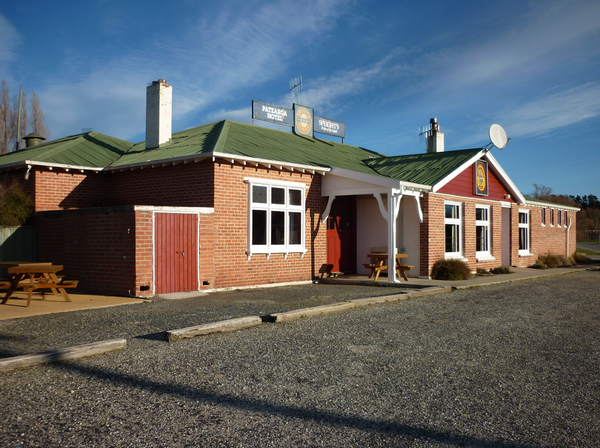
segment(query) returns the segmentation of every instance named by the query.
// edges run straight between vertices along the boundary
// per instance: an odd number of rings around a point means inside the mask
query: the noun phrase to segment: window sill
[[[476,259],[478,262],[483,261],[493,261],[497,259],[493,256],[488,254],[486,255],[480,255],[476,256]]]
[[[445,259],[455,259],[460,260],[466,262],[469,260],[461,255],[453,255],[445,254]]]
[[[533,256],[535,255],[529,252],[521,252],[520,250],[518,256],[521,257],[526,257]]]
[[[287,251],[259,252],[253,252],[247,251],[246,253],[248,262],[252,257],[252,256],[259,255],[266,255],[266,256],[267,261],[270,257],[270,256],[276,254],[280,254],[284,255],[284,259],[287,259],[289,254],[300,254],[302,259],[308,250],[304,249],[303,250]]]

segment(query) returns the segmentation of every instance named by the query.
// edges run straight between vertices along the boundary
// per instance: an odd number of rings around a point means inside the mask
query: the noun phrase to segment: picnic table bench
[[[382,271],[387,271],[388,267],[385,263],[388,258],[388,253],[370,253],[366,256],[376,261],[369,263],[363,265],[371,270],[369,278],[375,277],[376,282],[379,276]],[[408,278],[405,272],[411,270],[415,267],[402,263],[402,258],[408,258],[409,254],[396,254],[396,271],[398,278],[402,277],[408,282]]]
[[[49,263],[29,263],[25,264],[20,264],[7,268],[7,272],[12,277],[8,280],[4,280],[0,281],[0,289],[8,289],[1,303],[5,305],[10,298],[17,289],[21,289],[28,294],[27,306],[29,306],[31,301],[32,292],[37,289],[49,289],[56,294],[57,290],[68,303],[71,300],[65,289],[74,288],[78,285],[78,280],[65,280],[55,274],[63,269],[63,265],[53,265]],[[42,299],[45,299],[45,294],[42,290]]]

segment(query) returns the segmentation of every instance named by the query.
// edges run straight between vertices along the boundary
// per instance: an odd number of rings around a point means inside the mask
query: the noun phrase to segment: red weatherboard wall
[[[449,194],[463,197],[480,198],[484,200],[489,200],[509,202],[514,202],[513,198],[509,199],[505,199],[505,195],[509,193],[501,183],[498,177],[492,168],[490,164],[488,164],[488,196],[480,196],[473,193],[474,178],[473,167],[472,165],[466,169],[446,185],[439,190],[438,193]]]

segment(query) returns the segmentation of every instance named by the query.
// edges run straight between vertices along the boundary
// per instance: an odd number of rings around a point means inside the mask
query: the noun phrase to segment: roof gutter
[[[143,162],[119,166],[109,166],[102,171],[126,171],[148,167],[160,167],[176,165],[182,163],[197,163],[204,160],[210,159],[214,162],[217,158],[226,160],[232,163],[241,163],[245,165],[251,164],[257,167],[262,166],[270,169],[275,168],[283,170],[306,172],[323,174],[330,171],[330,168],[319,166],[306,165],[273,160],[249,157],[217,152],[212,152],[199,155],[150,161]]]
[[[83,166],[64,164],[52,163],[29,160],[17,162],[10,164],[4,165],[0,167],[0,171],[23,168],[30,168],[34,166],[47,167],[51,169],[56,168],[63,169],[66,171],[71,171],[69,170],[85,172],[86,171],[93,171],[98,172],[103,171],[103,168],[97,167],[93,167]]]

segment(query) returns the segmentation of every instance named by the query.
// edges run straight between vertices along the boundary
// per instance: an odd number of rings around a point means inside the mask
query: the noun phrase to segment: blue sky
[[[53,139],[82,132],[86,128],[134,142],[144,140],[146,86],[156,79],[166,79],[173,88],[174,132],[225,118],[250,123],[252,99],[290,108],[289,80],[302,76],[303,84],[299,103],[313,107],[317,115],[346,123],[348,143],[390,155],[412,154],[426,151],[418,130],[436,116],[445,137],[446,150],[480,147],[489,143],[488,130],[494,122],[502,125],[511,141],[505,149],[491,152],[524,195],[532,192],[534,183],[551,187],[556,194],[600,194],[600,154],[597,137],[600,126],[600,3],[596,0],[417,2],[367,0],[244,1],[140,0],[27,1],[4,3],[0,7],[0,78],[6,80],[14,95],[20,86],[38,94]]]

